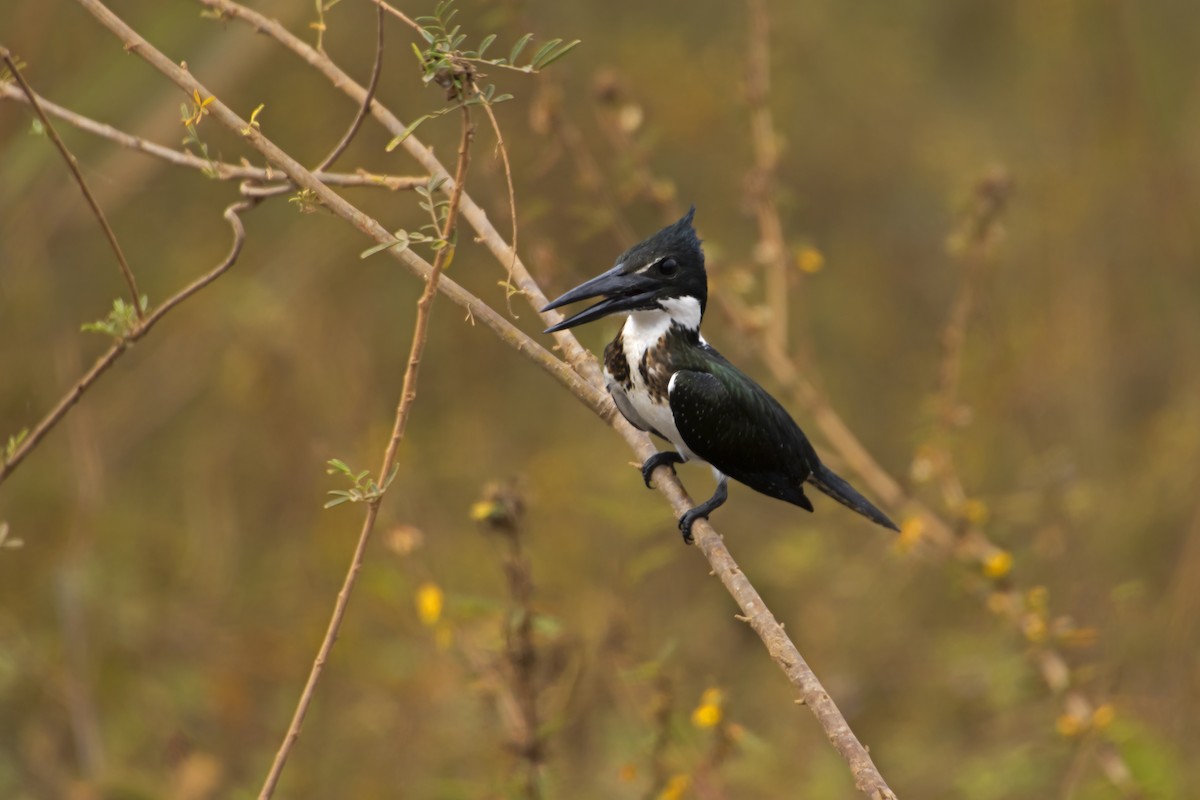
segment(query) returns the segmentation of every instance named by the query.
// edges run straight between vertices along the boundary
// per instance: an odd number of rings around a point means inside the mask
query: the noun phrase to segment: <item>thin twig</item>
[[[383,0],[372,0],[379,8],[386,11],[397,18],[417,32],[420,33],[422,29],[420,25],[406,15]]]
[[[377,8],[377,33],[375,57],[365,96],[349,128],[338,143],[326,157],[312,172],[319,173],[329,168],[346,149],[355,137],[367,115],[375,94],[381,74],[384,41],[383,40],[383,8]]]
[[[135,312],[139,320],[144,320],[145,316],[142,301],[132,272],[113,231],[96,199],[89,189],[76,160],[63,141],[39,103],[35,94],[23,76],[7,48],[0,46],[0,56],[26,96],[41,122],[45,130],[59,151],[79,186],[81,191],[104,232],[117,259],[121,271],[130,292]]]
[[[172,164],[204,172],[220,180],[247,180],[265,184],[277,181],[284,177],[280,172],[267,168],[208,160],[184,151],[175,150],[127,133],[116,128],[81,115],[35,94],[39,103],[45,112],[80,129],[109,140],[121,146],[153,156]],[[410,190],[428,183],[426,176],[400,176],[377,174],[359,170],[353,173],[327,172],[319,170],[313,173],[319,180],[329,185],[352,187],[375,187],[393,190]],[[290,183],[276,186],[257,186],[248,192],[249,196],[264,196],[291,191],[295,188]],[[29,98],[17,87],[0,82],[0,98],[29,103]]]
[[[797,687],[839,753],[848,763],[858,788],[874,800],[895,797],[827,693],[736,563],[711,525],[701,519],[693,529],[697,545],[763,641],[773,659]],[[439,289],[499,335],[501,339],[533,359],[614,428],[642,460],[657,451],[646,434],[633,428],[618,414],[605,391],[596,361],[567,330],[557,339],[570,360],[568,367],[498,314],[449,279],[443,277]],[[236,132],[302,187],[310,190],[322,204],[382,245],[394,241],[388,230],[315,179],[312,174],[217,99],[209,107],[210,116]],[[214,96],[205,87],[108,10],[99,0],[76,0],[121,40],[126,50],[139,55],[190,95]],[[504,264],[511,255],[511,250],[487,220],[486,214],[465,194],[461,196],[461,213]],[[311,47],[287,45],[311,64],[339,78],[334,85],[361,101],[363,89]],[[258,30],[291,37],[282,27],[228,0],[199,0],[227,15],[255,21]],[[670,502],[677,518],[694,506],[675,477],[660,475],[657,488]],[[408,249],[390,248],[389,253],[413,272],[426,278],[433,268]],[[515,278],[531,302],[545,301],[540,288],[525,272],[518,258]],[[409,152],[421,152],[434,175],[447,174],[430,152],[414,145]],[[400,124],[378,101],[371,106],[375,118]],[[542,318],[554,322],[562,316],[553,311]],[[406,147],[416,138],[409,136]]]
[[[508,310],[511,316],[516,316],[512,308],[511,301],[512,296],[516,291],[512,284],[512,277],[516,266],[518,247],[518,232],[517,215],[515,205],[515,191],[511,167],[507,150],[500,127],[494,113],[491,103],[484,99],[482,105],[497,138],[497,146],[502,159],[508,194],[508,201],[511,223],[511,246],[512,256],[509,262],[505,285],[505,297]],[[475,92],[478,97],[483,98],[482,92],[475,86]]]
[[[788,290],[789,260],[781,219],[775,199],[776,174],[779,158],[779,140],[768,101],[770,91],[769,42],[770,22],[765,0],[747,0],[749,26],[746,90],[755,166],[747,179],[746,198],[755,215],[759,230],[758,256],[765,270],[766,296],[770,314],[766,324],[766,334],[774,341],[785,347],[788,337],[788,317],[790,294]]]
[[[105,373],[130,346],[145,336],[157,322],[173,309],[219,277],[232,266],[240,254],[245,238],[245,230],[239,214],[252,209],[258,200],[242,200],[227,207],[223,215],[233,228],[234,240],[229,253],[222,262],[171,297],[141,321],[125,336],[117,340],[67,392],[56,405],[34,428],[0,467],[0,484],[8,477],[40,442],[66,415],[98,378]]]
[[[392,432],[379,472],[378,485],[386,486],[387,477],[391,474],[416,396],[419,369],[425,346],[431,307],[442,272],[453,257],[454,250],[453,237],[463,181],[469,161],[469,148],[473,130],[468,107],[463,106],[463,128],[455,179],[458,189],[451,199],[440,236],[448,244],[438,250],[424,290],[417,303],[417,312],[411,348]],[[373,531],[382,499],[381,494],[368,502],[366,513],[357,543],[345,578],[336,600],[330,621],[289,726],[259,795],[260,800],[266,800],[272,796],[292,748],[297,740],[316,688],[343,621],[351,594],[362,566],[367,545]]]

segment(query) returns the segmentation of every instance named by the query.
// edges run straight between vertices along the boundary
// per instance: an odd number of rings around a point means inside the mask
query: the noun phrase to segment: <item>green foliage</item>
[[[560,59],[577,46],[581,40],[566,42],[560,38],[551,39],[541,46],[527,63],[518,66],[519,58],[533,38],[533,33],[526,33],[512,47],[507,57],[487,59],[486,52],[496,39],[497,34],[489,34],[482,39],[477,49],[461,49],[467,37],[458,25],[450,27],[459,10],[453,8],[453,0],[441,0],[436,7],[433,15],[418,17],[416,21],[421,25],[421,35],[429,46],[418,53],[426,70],[425,83],[433,82],[440,71],[453,70],[459,62],[465,61],[532,74]]]
[[[315,192],[310,189],[303,188],[300,189],[288,199],[289,203],[297,207],[300,212],[306,214],[313,213],[320,208],[320,202]]]
[[[376,245],[363,251],[359,257],[364,259],[381,251],[395,248],[401,251],[414,244],[427,245],[434,254],[451,244],[441,234],[449,208],[449,199],[436,199],[435,193],[450,178],[445,175],[430,177],[425,186],[419,186],[414,189],[423,199],[419,202],[419,206],[430,214],[432,222],[425,225],[418,231],[408,231],[400,228],[394,232],[395,241]]]
[[[442,116],[464,106],[477,105],[492,105],[512,99],[512,94],[497,94],[495,86],[490,84],[481,88],[476,85],[480,66],[496,67],[533,75],[560,59],[581,43],[579,39],[566,42],[560,38],[551,39],[540,47],[526,64],[518,65],[518,60],[534,36],[530,33],[523,35],[512,47],[507,57],[487,58],[485,53],[497,38],[497,34],[487,34],[476,49],[461,49],[468,36],[461,32],[461,26],[452,24],[459,11],[453,8],[453,0],[439,0],[433,15],[418,17],[419,31],[426,44],[425,48],[413,43],[413,49],[423,73],[422,80],[425,85],[436,84],[444,88],[448,98],[458,102],[437,111],[417,117],[401,134],[390,141],[386,148],[389,152],[405,140],[423,123]]]
[[[205,160],[206,166],[202,169],[202,173],[213,180],[219,177],[219,172],[216,164],[210,156],[207,144],[198,136],[197,125],[200,119],[207,113],[206,105],[216,98],[211,97],[206,101],[201,101],[190,110],[185,103],[180,106],[182,121],[188,133],[182,141],[182,145],[190,152]],[[192,148],[196,148],[199,152],[194,152]]]
[[[23,428],[15,434],[10,435],[5,446],[4,455],[4,460],[9,462],[28,434],[28,428]]]
[[[117,339],[124,339],[136,330],[140,323],[138,311],[132,304],[119,297],[113,301],[113,308],[105,318],[81,325],[81,331],[86,332],[102,333]],[[145,294],[140,297],[141,311],[144,313],[148,307],[148,298]]]
[[[367,469],[356,473],[344,462],[339,459],[329,459],[326,473],[331,475],[340,474],[351,480],[352,488],[348,490],[331,490],[327,493],[334,497],[323,505],[327,509],[348,502],[372,502],[382,497],[397,474],[398,464],[394,466],[382,485],[376,483]]]

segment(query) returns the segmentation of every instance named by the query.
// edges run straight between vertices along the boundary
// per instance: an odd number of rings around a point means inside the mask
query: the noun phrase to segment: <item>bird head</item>
[[[637,311],[666,310],[670,301],[690,298],[698,302],[701,316],[705,307],[707,296],[707,284],[703,253],[700,242],[692,225],[695,210],[694,205],[683,218],[659,231],[619,256],[613,268],[565,293],[545,306],[543,312],[583,300],[602,296],[601,301],[547,329],[546,334],[580,325],[611,314]]]

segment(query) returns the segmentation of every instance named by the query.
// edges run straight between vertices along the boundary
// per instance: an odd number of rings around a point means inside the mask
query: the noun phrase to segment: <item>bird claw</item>
[[[651,480],[653,471],[660,466],[668,466],[674,471],[673,464],[683,463],[684,459],[678,453],[670,451],[663,451],[657,453],[646,460],[641,467],[642,477],[647,488],[651,488]]]
[[[694,523],[697,519],[707,519],[707,515],[696,513],[697,509],[692,509],[685,513],[680,519],[678,525],[680,531],[685,545],[690,545],[694,544],[694,538],[691,530]]]

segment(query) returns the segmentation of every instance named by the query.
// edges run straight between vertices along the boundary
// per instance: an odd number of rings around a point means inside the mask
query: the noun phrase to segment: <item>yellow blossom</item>
[[[638,770],[635,764],[629,763],[625,763],[619,768],[618,775],[619,780],[624,783],[629,783],[635,781],[638,775]]]
[[[691,783],[691,779],[689,775],[680,773],[671,776],[663,790],[657,795],[657,800],[680,800]]]
[[[1085,722],[1072,714],[1064,713],[1057,718],[1055,725],[1057,732],[1064,737],[1072,737],[1080,735],[1086,728]]]
[[[720,723],[722,716],[722,710],[723,692],[717,688],[708,688],[703,693],[699,704],[694,710],[691,718],[693,725],[699,728],[712,728]]]
[[[797,249],[795,258],[797,267],[803,272],[808,274],[812,274],[821,270],[825,263],[825,259],[822,253],[816,248],[809,246],[805,246]]]
[[[894,547],[901,553],[910,552],[922,538],[925,528],[925,522],[921,517],[912,516],[902,521],[900,533],[894,542]]]
[[[419,618],[424,625],[431,627],[435,625],[441,617],[444,603],[444,593],[434,582],[425,582],[418,587],[416,598],[416,605]]]
[[[473,503],[470,508],[469,516],[472,521],[479,522],[485,521],[502,511],[494,501],[486,500]]]
[[[1092,715],[1092,724],[1095,729],[1102,730],[1108,727],[1112,723],[1115,716],[1115,709],[1111,704],[1107,703],[1097,706]]]
[[[985,558],[983,562],[983,571],[986,576],[993,579],[998,579],[1003,577],[1010,572],[1013,564],[1013,558],[1011,554],[1004,550],[997,550]]]

